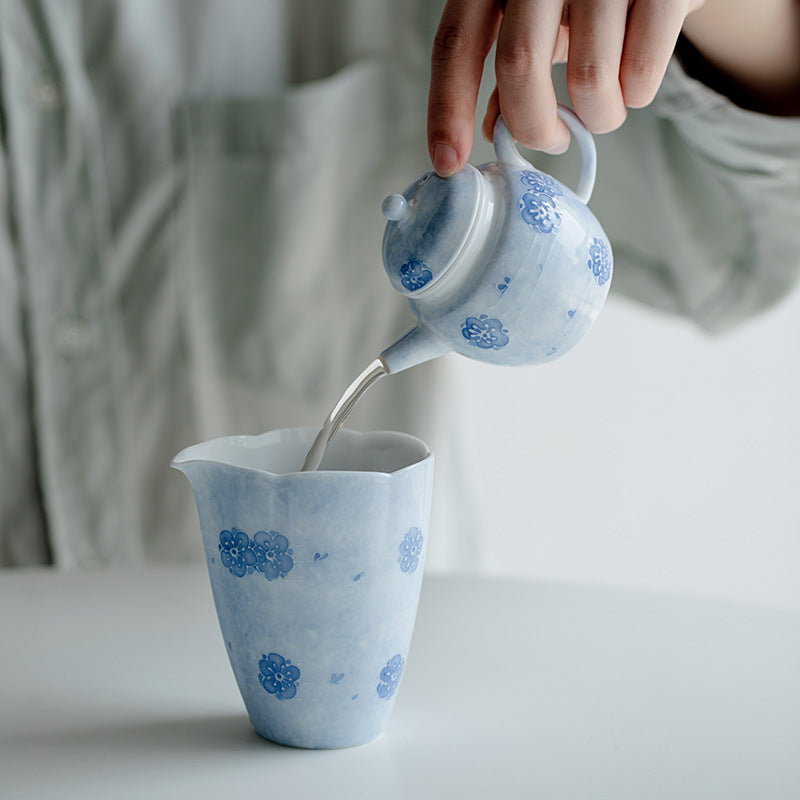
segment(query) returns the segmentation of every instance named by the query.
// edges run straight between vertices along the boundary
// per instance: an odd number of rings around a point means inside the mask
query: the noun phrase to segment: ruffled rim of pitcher
[[[329,469],[323,468],[315,471],[301,472],[299,463],[296,470],[276,472],[256,465],[237,463],[223,457],[198,456],[202,449],[223,448],[227,445],[234,445],[238,448],[254,452],[265,447],[277,437],[295,436],[301,439],[307,451],[318,432],[318,428],[302,427],[275,429],[256,435],[240,434],[217,437],[185,447],[174,456],[170,463],[171,467],[181,471],[186,464],[210,461],[271,476],[277,478],[289,476],[303,475],[311,479],[316,475],[340,475],[368,473],[377,476],[394,477],[429,460],[433,461],[433,453],[424,441],[417,437],[404,432],[383,430],[371,431],[360,431],[342,427],[329,447],[334,448],[341,439],[390,437],[420,448],[419,456],[411,462],[390,471],[373,469]]]

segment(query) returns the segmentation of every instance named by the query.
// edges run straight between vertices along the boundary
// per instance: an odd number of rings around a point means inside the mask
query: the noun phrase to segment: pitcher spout
[[[222,474],[242,474],[264,472],[264,466],[260,461],[258,454],[259,437],[245,436],[227,436],[206,441],[186,447],[173,457],[169,466],[185,474],[196,496],[212,487]]]
[[[207,442],[187,447],[174,456],[170,463],[170,467],[184,474],[189,482],[197,500],[199,494],[204,492],[211,476],[219,464],[208,452]]]

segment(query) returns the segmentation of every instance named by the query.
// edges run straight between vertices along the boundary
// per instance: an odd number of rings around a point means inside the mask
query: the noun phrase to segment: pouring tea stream
[[[531,365],[555,360],[570,350],[588,331],[605,303],[613,270],[613,260],[609,239],[587,205],[594,187],[596,172],[596,149],[591,135],[571,110],[559,104],[558,113],[572,133],[581,155],[581,171],[574,191],[523,159],[501,117],[494,126],[494,145],[497,161],[476,168],[470,165],[445,180],[431,170],[421,175],[401,194],[392,194],[383,201],[382,211],[387,220],[382,249],[384,267],[395,290],[405,296],[417,321],[412,329],[385,350],[351,384],[329,414],[303,465],[302,471],[318,469],[327,445],[362,395],[383,375],[393,374],[449,352],[500,365]]]

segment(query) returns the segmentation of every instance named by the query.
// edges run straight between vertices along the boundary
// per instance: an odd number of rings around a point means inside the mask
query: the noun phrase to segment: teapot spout
[[[417,325],[381,353],[379,357],[388,374],[399,372],[450,352],[451,348],[448,344],[437,336],[427,327]]]

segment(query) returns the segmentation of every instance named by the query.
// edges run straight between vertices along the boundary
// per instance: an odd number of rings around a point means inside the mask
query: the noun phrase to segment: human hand
[[[652,101],[660,85],[686,16],[704,4],[702,0],[487,0],[447,0],[434,41],[428,111],[428,147],[433,166],[444,178],[465,166],[472,144],[475,109],[485,59],[496,38],[495,70],[497,85],[491,96],[482,126],[483,135],[491,141],[494,123],[501,112],[511,135],[524,146],[553,153],[563,152],[569,144],[569,131],[557,115],[551,68],[554,63],[567,62],[567,85],[573,108],[590,131],[597,133],[612,131],[624,122],[628,108],[644,107]]]

